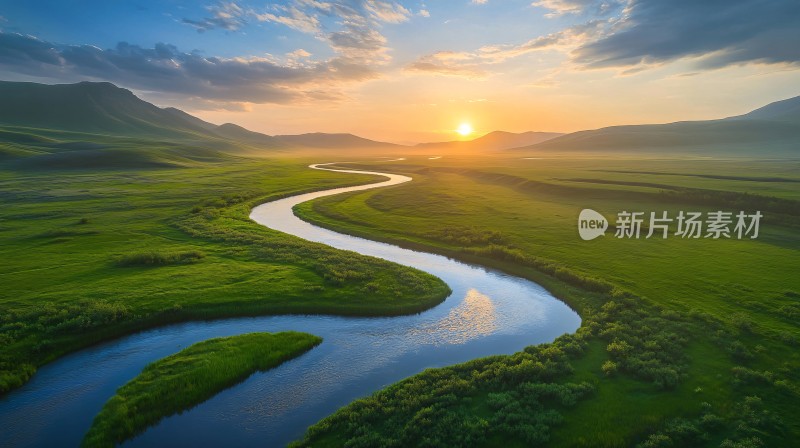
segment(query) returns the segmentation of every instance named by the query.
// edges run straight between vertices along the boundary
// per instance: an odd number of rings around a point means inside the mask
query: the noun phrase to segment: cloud
[[[174,97],[193,98],[214,103],[240,103],[244,102],[285,104],[324,99],[342,99],[341,88],[348,84],[376,78],[379,74],[369,67],[347,58],[335,57],[328,60],[315,62],[304,59],[307,52],[300,50],[293,53],[295,57],[285,62],[269,57],[225,58],[207,57],[197,52],[183,52],[169,44],[157,44],[152,49],[121,42],[115,48],[103,49],[88,45],[60,45],[38,39],[32,36],[0,32],[0,71],[60,79],[96,79],[109,81],[142,91],[161,92]]]
[[[222,2],[217,5],[207,7],[211,14],[211,17],[204,18],[200,20],[183,19],[183,23],[187,24],[194,27],[201,33],[212,29],[219,28],[231,31],[235,31],[241,28],[245,23],[246,11],[234,2]]]
[[[757,1],[751,0],[700,1],[690,0],[635,0],[628,6],[615,31],[575,50],[572,57],[576,63],[589,68],[620,67],[657,64],[685,58],[697,58],[700,67],[715,68],[744,63],[784,63],[797,64],[800,60],[800,3],[794,0]]]
[[[800,55],[800,3],[796,0],[729,0],[707,1],[685,0],[539,0],[532,5],[550,9],[555,15],[572,14],[589,15],[585,22],[517,44],[488,45],[473,51],[457,53],[442,51],[420,57],[408,66],[408,70],[469,77],[486,76],[490,66],[536,51],[554,50],[564,53],[573,69],[616,68],[624,75],[631,75],[678,59],[693,59],[699,69],[711,69],[750,63],[799,65]]]
[[[351,85],[380,77],[380,71],[391,59],[387,39],[379,30],[385,24],[396,24],[410,19],[412,13],[398,2],[381,0],[292,0],[285,2],[268,4],[260,11],[229,1],[221,2],[207,8],[210,17],[182,20],[200,33],[216,29],[238,31],[252,22],[272,22],[309,34],[329,45],[335,55],[325,60],[313,60],[312,55],[302,49],[287,53],[282,59],[269,56],[224,58],[204,55],[198,51],[187,52],[162,42],[149,49],[121,41],[115,48],[103,49],[88,45],[66,45],[44,41],[32,36],[0,32],[0,71],[10,75],[27,75],[59,81],[73,81],[87,78],[110,81],[137,90],[162,93],[198,105],[241,109],[241,103],[296,103],[308,101],[338,101],[346,97],[342,90]]]
[[[380,65],[390,61],[388,44],[386,39],[379,30],[382,24],[395,24],[407,21],[414,15],[406,8],[396,1],[372,0],[291,0],[277,4],[268,4],[263,10],[247,9],[236,6],[232,3],[222,3],[215,7],[208,9],[214,13],[212,17],[197,21],[183,20],[204,31],[213,28],[218,23],[233,29],[226,21],[235,21],[237,27],[241,27],[250,20],[280,24],[301,32],[309,34],[326,43],[342,57],[348,59],[353,63]],[[221,10],[223,16],[220,20]]]
[[[625,0],[540,0],[531,4],[531,6],[544,8],[553,11],[545,16],[549,18],[554,18],[570,14],[582,14],[586,13],[596,15],[604,15],[622,6]]]
[[[566,52],[602,34],[608,27],[613,25],[614,21],[596,19],[585,23],[569,27],[559,31],[535,38],[518,45],[506,45],[486,46],[481,48],[478,54],[480,58],[489,63],[498,63],[536,51],[555,50]]]
[[[299,59],[308,58],[312,55],[309,52],[301,48],[296,50],[289,53],[287,53],[287,57],[291,58],[292,59]]]
[[[39,74],[46,71],[43,69],[61,65],[63,61],[59,52],[48,43],[37,39],[31,36],[27,36],[19,34],[8,34],[0,32],[0,61],[17,67],[25,73]]]
[[[278,23],[305,33],[321,33],[320,15],[329,16],[336,16],[346,21],[358,20],[365,25],[368,18],[380,23],[401,23],[407,21],[413,14],[401,4],[393,1],[371,0],[339,0],[329,1],[307,0],[291,0],[280,4],[267,4],[266,9],[261,11],[253,8],[243,8],[232,2],[223,2],[206,8],[212,13],[210,17],[197,20],[185,18],[183,22],[197,28],[200,33],[216,28],[232,31],[240,29],[252,19],[257,21]]]
[[[364,5],[366,10],[369,11],[370,15],[377,20],[387,23],[399,23],[407,21],[411,15],[410,11],[398,3],[392,2],[387,2],[375,0],[367,0]]]
[[[296,7],[276,6],[281,12],[277,14],[266,12],[261,14],[253,12],[252,14],[258,21],[267,22],[279,23],[299,31],[307,33],[316,33],[320,31],[320,23],[318,18]]]
[[[447,51],[443,51],[421,57],[417,60],[406,67],[406,71],[413,71],[444,75],[457,76],[469,78],[482,78],[488,75],[486,71],[481,68],[479,63],[475,60],[474,56],[468,53]]]
[[[359,59],[385,59],[384,55],[387,49],[386,44],[387,42],[385,37],[374,29],[355,25],[347,25],[343,30],[331,33],[327,36],[332,48],[338,52],[345,55],[350,58]]]
[[[418,13],[419,16],[427,18],[430,17],[430,13],[429,11],[425,9],[421,9]]]
[[[593,20],[584,24],[573,26],[557,32],[535,38],[523,43],[514,45],[500,45],[484,46],[473,52],[463,52],[441,51],[421,57],[405,68],[408,70],[467,77],[471,78],[488,76],[490,66],[536,51],[558,50],[566,52],[576,47],[602,32],[611,23],[605,20]]]

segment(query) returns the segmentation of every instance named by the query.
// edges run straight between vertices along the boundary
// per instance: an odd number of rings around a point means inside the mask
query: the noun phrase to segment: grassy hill
[[[179,138],[193,138],[210,135],[210,130],[196,121],[174,111],[160,108],[138,98],[131,92],[108,83],[83,82],[75,84],[50,85],[19,82],[0,82],[0,123],[6,125],[66,130],[109,135],[143,136]]]
[[[51,169],[148,168],[185,166],[200,162],[219,162],[240,156],[264,156],[278,150],[391,150],[408,148],[403,146],[369,140],[350,134],[330,134],[318,133],[274,136],[252,131],[231,123],[214,125],[174,107],[161,108],[139,98],[130,91],[105,82],[82,82],[74,84],[46,85],[37,83],[0,81],[0,163],[15,169]]]
[[[800,96],[772,103],[743,115],[728,118],[728,120],[766,120],[796,123],[800,122]]]
[[[248,149],[248,145],[218,137],[196,138],[189,139],[146,136],[117,136],[50,129],[0,126],[0,167],[15,170],[55,169],[61,170],[127,169],[183,167],[206,163],[217,163],[239,159]]]
[[[800,97],[773,103],[746,114],[725,119],[650,125],[616,126],[567,134],[540,132],[515,133],[496,131],[470,141],[437,142],[406,146],[371,140],[350,134],[314,133],[270,136],[228,123],[219,126],[202,120],[176,108],[160,108],[137,97],[131,92],[108,83],[83,82],[75,84],[49,85],[33,83],[0,81],[0,162],[36,156],[45,157],[11,163],[16,167],[134,167],[183,166],[187,163],[227,160],[230,156],[263,154],[263,150],[324,150],[375,151],[395,155],[431,153],[478,153],[515,148],[521,153],[541,154],[570,153],[634,153],[642,155],[795,157],[798,153],[796,142],[800,137]]]
[[[226,123],[215,128],[214,133],[220,136],[231,140],[253,144],[260,146],[277,147],[287,147],[291,146],[276,138],[260,133],[251,131],[240,126],[230,123]]]
[[[519,148],[523,152],[542,154],[586,152],[599,152],[636,153],[646,155],[744,156],[767,157],[795,157],[800,155],[796,143],[800,137],[800,96],[771,104],[744,115],[719,120],[679,122],[666,124],[648,125],[615,126],[572,133],[535,145]]]
[[[203,163],[231,161],[246,153],[252,154],[254,148],[260,151],[283,146],[267,136],[229,125],[216,126],[175,108],[160,108],[137,97],[131,92],[108,83],[83,82],[75,84],[52,85],[18,82],[0,82],[0,162],[6,168],[27,170],[36,169],[128,169],[182,167]]]

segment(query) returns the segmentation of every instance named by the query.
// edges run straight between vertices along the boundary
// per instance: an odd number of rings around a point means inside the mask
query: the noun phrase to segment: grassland
[[[411,175],[416,181],[392,190],[363,192],[326,198],[297,207],[302,217],[336,230],[445,254],[523,275],[544,285],[579,311],[585,323],[574,335],[506,357],[492,357],[449,368],[426,371],[349,406],[311,428],[301,446],[433,446],[446,442],[451,446],[643,446],[719,446],[730,447],[795,446],[800,432],[800,387],[797,316],[800,309],[800,235],[797,224],[800,193],[797,161],[717,160],[529,160],[489,157],[412,161],[367,167]],[[617,239],[610,235],[586,243],[577,237],[577,215],[583,207],[598,210],[612,221],[619,211],[713,211],[762,211],[765,215],[758,240]]]
[[[134,436],[168,416],[190,408],[207,400],[217,393],[242,381],[255,372],[270,369],[309,350],[322,342],[321,338],[305,333],[285,332],[281,333],[253,333],[223,338],[210,339],[193,345],[175,354],[150,364],[135,378],[120,388],[96,417],[81,446],[86,447],[112,447]]]
[[[93,164],[94,158],[74,155],[81,163],[56,170],[14,159],[0,165],[0,284],[0,395],[24,383],[41,365],[77,349],[149,327],[182,321],[246,315],[292,313],[325,313],[349,315],[390,315],[420,311],[442,301],[450,291],[444,283],[426,273],[308,242],[263,227],[247,219],[250,208],[258,203],[301,192],[374,181],[364,176],[335,174],[308,169],[306,160],[226,158],[222,161],[191,162],[179,167],[122,169],[125,163],[107,167],[105,158],[98,167]],[[162,153],[142,145],[140,156],[149,159]]]
[[[344,409],[312,428],[303,444],[317,446],[499,445],[606,446],[791,446],[800,433],[797,318],[800,314],[798,210],[800,198],[798,163],[743,160],[527,160],[489,157],[413,161],[363,167],[410,174],[416,181],[395,188],[327,198],[299,207],[299,214],[328,227],[503,269],[539,282],[577,309],[585,321],[578,333],[513,355],[493,357],[417,375]],[[54,141],[17,141],[0,149],[14,158],[0,160],[0,233],[3,243],[0,247],[0,393],[22,385],[38,366],[92,343],[153,326],[194,319],[297,312],[384,315],[420,311],[441,301],[449,292],[445,284],[421,272],[309,243],[260,227],[246,218],[253,204],[315,189],[370,182],[363,177],[307,170],[309,160],[282,158],[255,160],[177,145],[145,147],[141,141],[108,140],[95,167],[95,150],[80,146],[53,151]],[[576,217],[581,208],[596,209],[610,218],[622,210],[662,211],[761,210],[765,215],[758,240],[620,240],[609,236],[585,243],[576,236]],[[67,138],[50,132],[46,139]]]

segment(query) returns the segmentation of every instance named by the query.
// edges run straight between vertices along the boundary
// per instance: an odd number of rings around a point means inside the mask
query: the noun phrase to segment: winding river
[[[279,446],[301,437],[307,427],[350,402],[427,368],[449,365],[492,354],[510,354],[530,345],[549,341],[580,326],[578,315],[534,282],[431,254],[341,234],[312,225],[295,217],[291,208],[300,203],[325,196],[366,189],[388,187],[410,181],[408,176],[353,170],[337,170],[314,164],[310,168],[382,176],[388,180],[360,186],[333,189],[290,197],[254,207],[250,216],[256,223],[306,239],[419,268],[443,279],[454,293],[437,307],[415,315],[380,318],[362,318],[315,315],[290,315],[227,319],[171,325],[134,334],[73,353],[42,367],[28,384],[0,399],[0,447],[44,446],[77,446],[97,413],[116,389],[137,375],[145,365],[204,339],[260,331],[275,332],[289,330],[303,331],[323,337],[325,342],[311,351],[270,371],[255,374],[244,382],[183,413],[165,419],[124,446]]]

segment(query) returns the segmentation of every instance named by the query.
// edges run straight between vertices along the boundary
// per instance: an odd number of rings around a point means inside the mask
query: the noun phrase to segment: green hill
[[[264,146],[275,147],[287,147],[291,145],[284,142],[275,137],[268,136],[268,135],[252,131],[237,125],[230,123],[226,123],[214,128],[214,133],[222,137],[241,142]]]
[[[668,124],[617,126],[572,133],[538,144],[517,149],[538,153],[615,152],[661,155],[792,157],[800,156],[800,96],[790,99],[773,103],[744,115],[718,120],[677,122]]]
[[[24,82],[4,82],[0,83],[0,121],[1,125],[65,130],[119,136],[142,136],[178,138],[193,138],[209,136],[211,131],[198,123],[199,119],[191,120],[171,110],[165,110],[138,98],[131,92],[108,83],[81,82],[76,84],[49,85]]]
[[[743,115],[729,118],[726,120],[763,120],[785,122],[797,124],[800,123],[800,96],[771,103],[765,106]]]
[[[198,162],[216,162],[239,156],[260,156],[264,151],[292,149],[392,149],[398,146],[364,139],[350,134],[313,134],[272,136],[252,131],[231,123],[218,126],[173,107],[161,108],[139,98],[130,91],[106,82],[82,82],[74,84],[47,85],[29,82],[0,81],[0,161],[5,167],[26,169],[41,168],[53,169],[138,168],[184,166]]]
[[[234,159],[240,155],[282,145],[267,136],[238,128],[239,133],[231,133],[228,126],[216,126],[175,108],[160,108],[137,97],[131,92],[108,83],[83,82],[74,84],[48,85],[35,83],[0,81],[0,165],[12,169],[130,169],[179,167]]]

